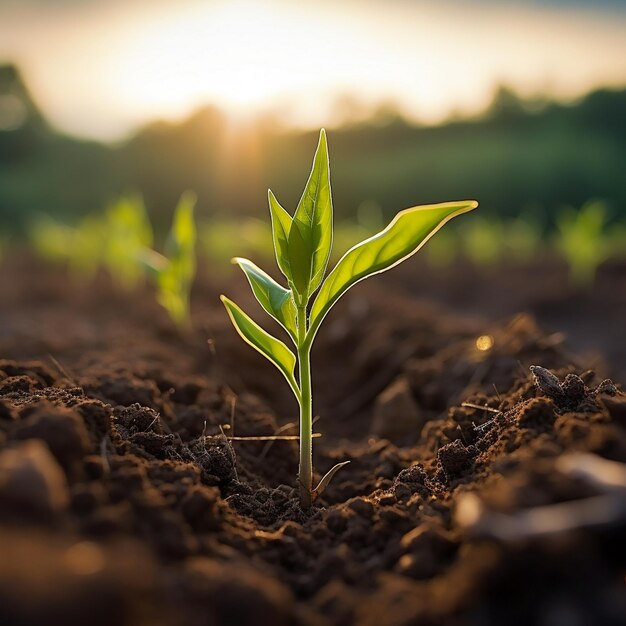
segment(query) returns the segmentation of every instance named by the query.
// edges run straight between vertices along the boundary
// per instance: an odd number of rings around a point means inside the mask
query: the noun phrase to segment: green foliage
[[[288,254],[290,259],[291,277],[296,292],[300,297],[301,302],[306,301],[321,283],[326,270],[332,246],[333,218],[328,152],[325,130],[321,130],[318,147],[316,151],[312,170],[304,191],[293,218],[288,237]]]
[[[298,387],[294,375],[296,358],[292,351],[281,341],[272,336],[264,330],[233,302],[225,296],[220,297],[234,326],[244,341],[261,353],[277,367],[285,377],[297,399],[299,395]]]
[[[104,262],[117,285],[123,289],[129,291],[135,288],[144,273],[140,260],[141,252],[145,249],[151,247],[153,242],[152,228],[141,195],[134,193],[122,196],[109,206],[105,214],[106,242],[104,256]]]
[[[477,216],[473,221],[464,224],[460,234],[460,240],[464,252],[471,262],[480,267],[487,267],[495,265],[503,257],[505,241],[502,222],[495,217],[488,218],[483,216]]]
[[[195,194],[188,192],[183,194],[176,208],[170,232],[165,245],[164,255],[152,249],[153,233],[141,195],[131,194],[119,198],[109,206],[103,215],[88,215],[74,228],[60,224],[48,216],[42,216],[31,223],[29,230],[31,244],[42,258],[51,261],[67,263],[74,275],[81,279],[92,278],[101,264],[107,268],[115,284],[125,290],[133,290],[148,271],[156,284],[158,301],[168,312],[177,325],[184,326],[189,323],[189,296],[196,269],[195,247],[196,241],[196,229],[194,220]]]
[[[92,278],[100,265],[104,265],[109,271],[115,283],[126,291],[134,288],[143,274],[142,266],[138,259],[141,251],[152,245],[152,229],[141,196],[137,194],[128,194],[111,203],[103,215],[90,214],[85,217],[74,227],[62,224],[47,215],[40,216],[31,222],[29,228],[29,239],[36,252],[44,259],[55,262],[66,262],[75,276],[83,280]]]
[[[286,378],[300,406],[300,457],[299,480],[301,506],[310,507],[314,498],[322,492],[342,464],[335,465],[313,489],[312,478],[312,406],[310,360],[311,347],[318,329],[326,315],[343,294],[360,281],[372,275],[386,271],[411,256],[450,219],[477,207],[476,201],[465,201],[414,207],[400,212],[384,230],[357,244],[345,253],[328,276],[324,279],[333,241],[333,216],[326,135],[322,129],[309,179],[293,217],[280,205],[272,192],[268,195],[275,255],[278,266],[288,282],[288,289],[281,285],[250,261],[242,258],[234,259],[246,275],[255,296],[265,311],[285,328],[295,347],[295,352],[261,328],[235,304],[223,295],[222,299],[233,324],[242,338],[275,365]],[[297,381],[295,375],[296,363],[298,367]],[[309,307],[316,290],[317,296]]]
[[[98,269],[105,242],[105,235],[102,222],[98,215],[88,215],[83,218],[78,226],[72,233],[70,263],[74,274],[84,280],[89,280],[94,277]]]
[[[190,192],[185,192],[181,197],[175,211],[171,228],[166,243],[163,255],[147,248],[140,250],[137,257],[150,272],[154,278],[157,289],[157,300],[167,311],[174,322],[180,327],[186,327],[190,322],[190,293],[196,270],[196,262],[195,249],[197,236],[194,218],[194,210],[196,202],[196,195]]]
[[[67,260],[69,254],[72,249],[72,229],[59,223],[48,215],[41,215],[31,221],[28,231],[28,237],[30,245],[41,258],[51,262],[63,262]]]
[[[330,309],[344,293],[354,285],[367,277],[386,271],[413,255],[448,221],[454,217],[474,209],[478,205],[473,202],[464,201],[414,207],[400,212],[384,230],[350,249],[340,260],[325,280],[313,304],[311,311],[311,331],[315,332]]]
[[[524,206],[541,203],[545,210],[547,228],[552,229],[556,208],[563,205],[580,206],[591,197],[604,197],[616,208],[626,207],[626,126],[623,122],[626,99],[626,89],[597,91],[573,103],[516,101],[509,95],[498,98],[487,115],[449,122],[435,127],[411,124],[400,117],[368,120],[336,130],[332,141],[343,157],[334,167],[333,192],[336,221],[350,220],[364,197],[387,207],[410,207],[416,188],[424,198],[479,196],[483,205],[492,207],[504,216],[516,216]],[[245,141],[227,144],[217,140],[224,128],[224,114],[210,107],[169,126],[151,125],[127,141],[106,145],[62,136],[36,112],[37,104],[25,99],[25,108],[32,113],[21,128],[0,135],[0,230],[19,232],[33,213],[44,208],[66,224],[76,223],[89,207],[97,206],[120,189],[141,182],[156,229],[168,229],[170,211],[184,185],[191,185],[222,220],[237,214],[243,206],[256,211],[255,198],[261,198],[261,180],[271,180],[286,195],[299,187],[298,173],[312,141],[311,133],[288,132],[271,122],[248,128]],[[18,76],[9,93],[18,94],[24,91]],[[261,159],[251,146],[257,146],[265,158]],[[234,253],[247,256],[245,248]]]
[[[86,215],[76,227],[72,227],[61,224],[49,216],[41,215],[30,224],[29,231],[29,241],[39,256],[48,261],[66,263],[72,273],[78,280],[83,281],[93,278],[99,266],[105,245],[105,234],[102,219],[95,215]]]
[[[563,208],[557,216],[556,221],[559,233],[556,243],[556,247],[563,255],[570,267],[570,279],[572,284],[579,288],[589,288],[593,283],[597,268],[610,255],[611,243],[605,232],[605,227],[607,219],[607,210],[605,205],[601,202],[596,201],[587,203],[578,211],[570,207]]]
[[[279,284],[262,270],[249,260],[242,258],[236,258],[232,261],[237,264],[245,274],[256,298],[266,312],[285,328],[294,341],[297,333],[297,325],[296,321],[297,311],[290,291]]]
[[[273,256],[273,248],[271,226],[261,220],[254,218],[222,219],[213,216],[210,223],[204,225],[199,228],[199,240],[201,252],[208,259],[213,270],[218,271],[228,268],[228,263],[223,261],[239,254],[258,257],[270,260]]]
[[[332,205],[327,145],[325,132],[321,131],[311,173],[295,213],[293,219],[278,202],[273,193],[269,190],[269,199],[274,243],[278,265],[287,279],[298,304],[306,303],[311,295],[320,285],[324,275],[332,247]]]

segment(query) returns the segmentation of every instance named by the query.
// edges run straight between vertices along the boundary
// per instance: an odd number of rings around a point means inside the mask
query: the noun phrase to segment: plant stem
[[[301,507],[306,510],[311,506],[312,500],[312,402],[310,360],[310,345],[306,342],[307,324],[307,318],[306,305],[298,307],[297,312],[298,336],[298,356],[300,397],[300,449],[299,472],[298,477]]]

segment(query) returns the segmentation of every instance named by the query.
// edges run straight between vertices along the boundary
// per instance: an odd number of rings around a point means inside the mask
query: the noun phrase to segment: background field
[[[407,206],[456,198],[479,198],[483,215],[514,216],[526,212],[551,227],[555,213],[565,205],[579,207],[592,198],[607,202],[612,222],[623,218],[626,205],[626,136],[626,90],[597,90],[578,101],[561,104],[547,99],[529,101],[502,87],[481,115],[432,127],[412,124],[391,108],[380,112],[375,117],[329,130],[335,208],[338,219],[355,218],[359,207],[379,209],[386,217]],[[280,119],[260,120],[243,128],[233,128],[226,114],[213,106],[200,109],[184,121],[151,123],[121,142],[110,144],[75,139],[54,129],[29,95],[26,80],[13,65],[0,68],[0,92],[17,97],[26,114],[16,129],[0,131],[0,218],[4,231],[22,232],[32,216],[44,211],[70,223],[85,213],[102,210],[114,196],[132,189],[140,190],[158,227],[165,228],[182,189],[193,189],[198,193],[200,220],[247,215],[266,219],[265,191],[271,185],[285,206],[294,207],[301,192],[317,130],[299,132],[280,125]]]

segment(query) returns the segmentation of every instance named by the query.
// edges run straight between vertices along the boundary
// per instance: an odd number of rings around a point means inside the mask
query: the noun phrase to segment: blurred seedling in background
[[[496,266],[504,255],[504,230],[501,219],[494,217],[477,216],[472,220],[466,223],[459,229],[460,234],[459,239],[464,253],[474,265],[484,268]]]
[[[282,326],[295,346],[295,353],[284,343],[264,330],[226,296],[220,296],[234,326],[242,338],[277,367],[286,379],[300,407],[300,456],[298,481],[301,507],[307,509],[328,484],[334,475],[345,463],[336,464],[313,488],[312,445],[312,399],[310,357],[312,345],[320,325],[332,307],[353,285],[372,275],[386,271],[411,256],[450,219],[477,207],[476,201],[464,201],[415,207],[399,212],[385,229],[353,247],[344,254],[330,273],[324,278],[331,253],[333,238],[333,214],[326,135],[322,129],[308,181],[293,217],[281,206],[270,190],[268,194],[275,255],[279,268],[287,280],[288,288],[284,287],[249,260],[242,258],[232,259],[243,270],[258,301],[264,310]],[[297,379],[295,373],[296,363],[298,367]]]
[[[67,264],[70,271],[75,278],[82,282],[93,279],[101,262],[106,240],[105,229],[102,218],[96,215],[88,215],[81,220],[77,226],[73,227],[62,224],[47,215],[41,215],[32,221],[29,226],[28,235],[30,243],[40,257],[50,262]]]
[[[537,255],[542,245],[543,228],[536,216],[527,211],[516,217],[502,221],[498,216],[478,216],[470,223],[466,223],[460,228],[453,227],[441,232],[438,237],[431,241],[427,249],[427,258],[431,267],[439,269],[453,265],[458,258],[461,251],[474,264],[480,267],[489,267],[498,265],[503,258],[520,265],[530,263]]]
[[[132,291],[137,285],[143,276],[144,272],[140,259],[141,252],[152,247],[153,243],[153,230],[141,195],[137,193],[131,193],[120,197],[107,208],[104,217],[105,246],[103,260],[115,284],[125,291]]]
[[[47,261],[67,263],[71,272],[77,279],[84,281],[92,279],[100,266],[106,266],[116,286],[128,291],[135,288],[143,274],[143,270],[138,258],[139,251],[152,246],[152,229],[141,196],[137,194],[129,194],[119,198],[109,205],[104,214],[88,214],[75,226],[70,226],[60,223],[49,216],[43,215],[32,221],[29,228],[29,237],[31,244],[39,255]]]
[[[182,195],[175,210],[171,228],[166,241],[163,254],[149,248],[138,251],[138,257],[154,280],[157,291],[157,300],[167,311],[173,321],[181,328],[190,325],[190,293],[196,270],[196,240],[197,236],[194,218],[194,210],[197,199],[195,193],[187,191]]]
[[[93,278],[100,266],[106,267],[114,284],[125,291],[130,291],[136,288],[148,271],[156,286],[158,302],[167,310],[176,325],[183,326],[189,324],[189,296],[196,269],[195,247],[196,231],[194,220],[195,195],[187,191],[181,198],[176,208],[171,229],[162,254],[153,250],[153,230],[141,195],[134,193],[122,196],[113,202],[102,215],[87,215],[76,227],[66,226],[45,215],[38,218],[30,224],[29,233],[31,244],[41,257],[49,261],[67,263],[72,274],[82,281]]]
[[[572,285],[578,288],[589,288],[593,283],[598,266],[609,257],[611,250],[610,238],[605,234],[605,227],[607,219],[607,208],[602,202],[594,201],[586,204],[578,211],[571,207],[567,207],[561,210],[556,219],[558,232],[555,244],[569,265],[570,279]]]
[[[199,230],[199,239],[201,251],[207,258],[214,269],[226,268],[229,264],[224,260],[232,258],[238,250],[241,254],[261,257],[270,260],[273,254],[273,250],[271,226],[258,218],[222,219],[215,217],[210,223],[202,225]]]

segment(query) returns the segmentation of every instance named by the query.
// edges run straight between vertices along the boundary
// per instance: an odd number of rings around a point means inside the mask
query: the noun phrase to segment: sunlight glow
[[[454,114],[474,114],[485,108],[498,84],[507,83],[524,95],[548,93],[559,98],[573,98],[596,86],[626,84],[626,11],[610,15],[590,10],[510,3],[470,2],[451,0],[377,3],[372,0],[301,0],[293,3],[286,0],[95,0],[91,2],[11,3],[9,10],[0,5],[0,59],[15,60],[24,70],[26,80],[55,124],[82,135],[117,138],[153,118],[181,119],[203,104],[216,104],[236,120],[270,112],[287,124],[306,127],[329,126],[366,117],[383,104],[391,103],[412,119],[435,124]]]
[[[283,71],[288,68],[297,73],[298,54],[290,55],[289,67],[277,68],[273,61],[281,56],[281,48],[299,49],[289,17],[273,15],[262,7],[248,2],[233,2],[223,5],[194,6],[138,35],[128,48],[119,52],[128,61],[119,65],[115,78],[129,107],[176,113],[186,110],[191,102],[197,104],[212,100],[235,110],[247,111],[269,103],[285,86]]]

